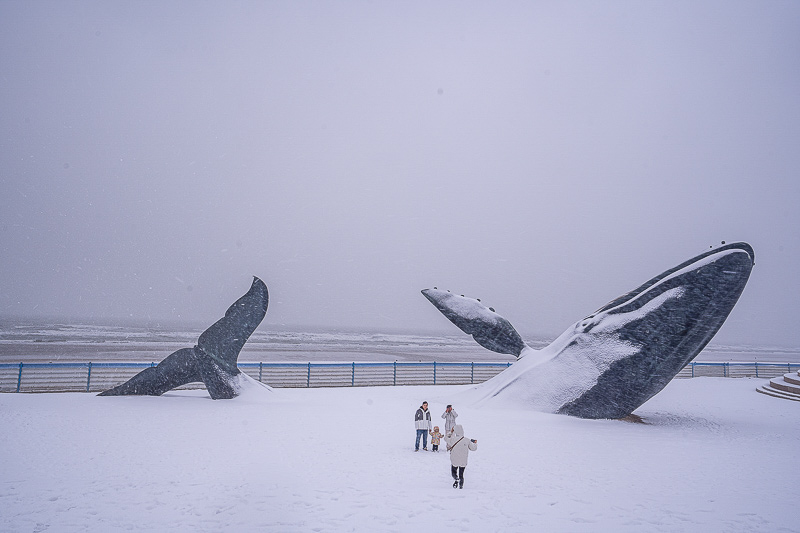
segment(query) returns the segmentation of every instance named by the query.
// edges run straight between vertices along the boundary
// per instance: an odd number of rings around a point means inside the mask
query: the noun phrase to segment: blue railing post
[[[433,364],[433,384],[436,385],[436,369],[437,369],[436,365],[436,361],[434,361]]]
[[[397,361],[395,361],[393,365],[393,386],[396,386]]]
[[[474,384],[474,362],[471,362],[471,384]]]
[[[755,375],[758,379],[758,364],[757,360],[754,364],[755,368]]]
[[[308,363],[307,378],[307,387],[310,387],[310,382],[311,366],[311,362]]]
[[[262,376],[263,366],[263,362],[259,362],[259,382],[262,382]]]
[[[695,365],[693,361],[691,364],[691,377],[693,378],[695,377],[694,374]]]
[[[354,386],[355,365],[355,362],[353,362],[352,365],[351,382],[351,386]]]
[[[90,384],[92,367],[92,362],[89,362],[88,365],[87,377],[86,392],[89,392],[90,388]]]
[[[16,391],[18,393],[20,392],[22,375],[23,367],[23,362],[19,362],[19,369],[17,386]]]

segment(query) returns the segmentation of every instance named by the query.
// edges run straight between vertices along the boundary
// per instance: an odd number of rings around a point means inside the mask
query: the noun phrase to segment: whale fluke
[[[475,388],[481,399],[504,398],[541,410],[592,419],[625,417],[665,387],[670,380],[703,349],[720,328],[738,300],[748,280],[754,264],[754,251],[747,243],[731,243],[703,253],[653,278],[634,290],[612,301],[570,328],[546,348],[537,351],[526,347],[522,358],[508,369]],[[476,321],[468,312],[459,312],[461,308],[451,306],[447,311],[458,314],[459,322]]]
[[[126,382],[99,394],[99,396],[142,395],[160,395],[176,387],[192,382],[203,381],[212,399],[229,399],[238,395],[237,382],[235,378],[240,372],[237,366],[238,356],[246,341],[264,318],[268,305],[268,290],[263,281],[255,276],[249,291],[230,306],[224,316],[201,334],[195,347],[181,349],[171,354],[155,367],[147,368]]]
[[[254,277],[250,290],[230,306],[223,317],[207,329],[199,336],[197,347],[226,370],[233,373],[239,372],[236,366],[240,351],[249,337],[263,319],[266,313],[268,305],[268,293],[266,285],[259,278]]]

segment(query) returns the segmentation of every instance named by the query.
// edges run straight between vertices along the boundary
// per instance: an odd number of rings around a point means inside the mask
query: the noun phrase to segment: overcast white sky
[[[213,322],[259,275],[268,285],[272,301],[261,329],[280,324],[457,332],[418,292],[433,285],[484,300],[525,334],[553,336],[595,309],[653,276],[723,241],[747,240],[756,250],[756,264],[748,287],[716,340],[754,344],[800,345],[798,315],[800,243],[800,2],[207,2],[3,1],[0,11],[0,315]]]

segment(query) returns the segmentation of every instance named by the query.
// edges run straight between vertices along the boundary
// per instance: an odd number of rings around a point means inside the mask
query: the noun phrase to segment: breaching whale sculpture
[[[614,300],[569,328],[547,347],[537,351],[527,345],[508,321],[476,300],[436,289],[424,289],[422,294],[452,322],[486,348],[499,353],[515,355],[520,359],[504,371],[474,389],[478,402],[496,398],[523,404],[533,409],[591,419],[623,419],[666,386],[672,378],[702,350],[720,328],[738,300],[747,282],[754,263],[754,250],[746,243],[732,243],[701,254],[655,277],[636,289]]]
[[[143,395],[160,395],[176,387],[192,382],[203,381],[212,399],[230,399],[239,395],[239,372],[237,365],[238,356],[244,344],[265,316],[268,305],[268,290],[263,281],[255,277],[248,292],[231,305],[224,316],[201,334],[195,347],[180,349],[167,357],[156,366],[143,370],[125,383],[103,392],[98,396]]]

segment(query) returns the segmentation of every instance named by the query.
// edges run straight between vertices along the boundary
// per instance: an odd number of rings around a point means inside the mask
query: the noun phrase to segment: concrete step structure
[[[800,372],[799,370],[797,375],[796,375],[792,373],[788,373],[784,375],[783,379],[787,382],[794,385],[800,386]]]
[[[800,384],[796,384],[791,381],[793,378],[796,380],[798,376],[793,374],[787,374],[782,377],[770,379],[770,386],[776,389],[786,392],[800,395]]]
[[[773,378],[768,382],[755,390],[760,393],[779,398],[800,401],[800,370],[796,373],[787,373],[781,377]]]

